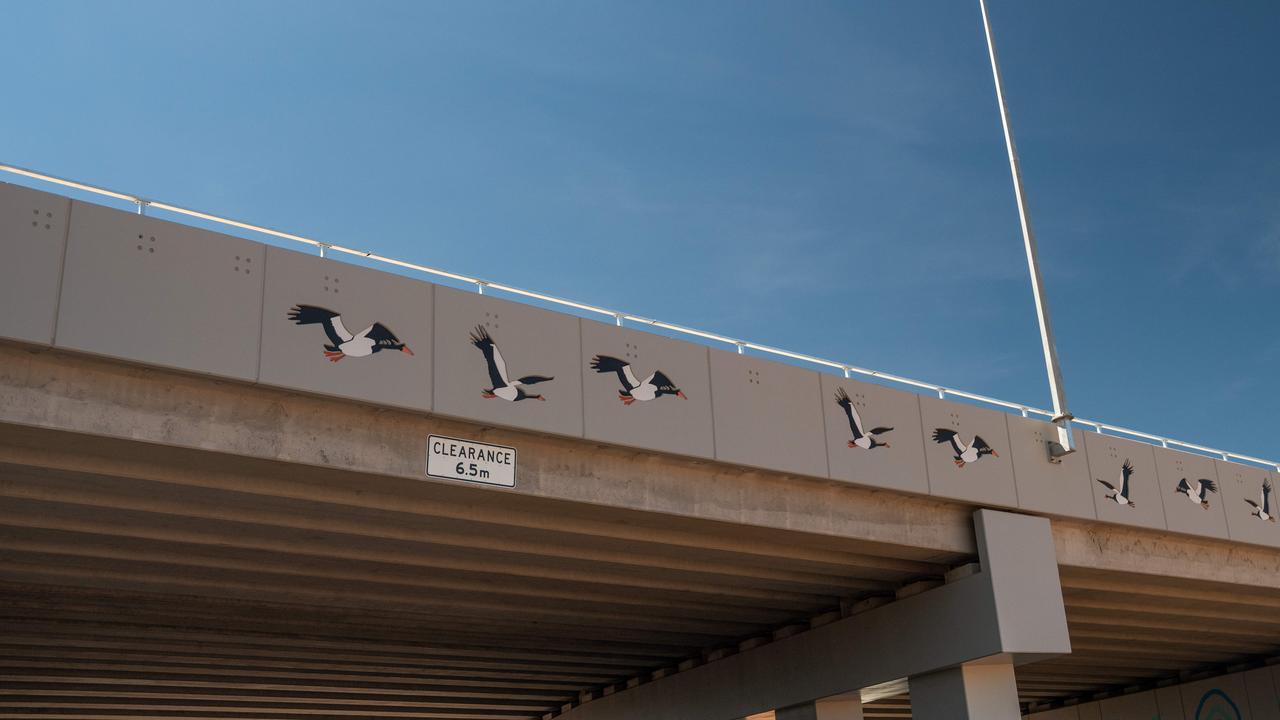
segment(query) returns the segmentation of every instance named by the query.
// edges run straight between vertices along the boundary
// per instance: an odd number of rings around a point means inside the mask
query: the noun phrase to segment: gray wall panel
[[[1184,720],[1185,716],[1181,701],[1181,692],[1175,687],[1158,688],[1154,691],[1160,720]]]
[[[276,386],[426,411],[431,410],[432,310],[433,284],[274,247],[267,250],[262,326],[262,354],[259,381]],[[376,322],[385,327],[414,354],[385,349],[369,355],[342,356],[335,362],[325,356],[325,346],[330,343],[322,324],[299,325],[289,318],[290,310],[299,304],[320,307],[339,313],[341,322],[351,334],[359,334]]]
[[[1080,720],[1101,720],[1101,713],[1099,704],[1095,702],[1080,704],[1077,708],[1079,714]]]
[[[820,380],[816,372],[758,358],[715,349],[710,349],[710,359],[717,458],[726,462],[820,477],[828,477]]]
[[[583,435],[582,371],[579,318],[470,292],[436,286],[434,350],[434,410],[439,413],[496,424],[566,435]],[[492,387],[486,361],[469,337],[477,326],[484,326],[503,357],[511,379],[534,375],[554,377],[551,381],[530,385],[529,392],[543,395],[547,400],[528,399],[516,401],[482,397],[481,391]]]
[[[1019,506],[1026,510],[1079,518],[1095,519],[1096,513],[1091,493],[1088,460],[1082,431],[1074,430],[1077,451],[1062,458],[1060,463],[1055,464],[1048,461],[1047,442],[1058,438],[1056,426],[1046,422],[1011,415],[1007,418],[1010,437],[1010,453],[1013,461]]]
[[[1184,713],[1194,720],[1212,720],[1216,718],[1233,718],[1237,716],[1231,711],[1232,706],[1239,711],[1239,716],[1247,720],[1253,719],[1244,680],[1243,673],[1233,674],[1179,685]]]
[[[708,352],[706,347],[622,327],[583,319],[581,367],[583,371],[585,438],[641,448],[707,458],[715,457]],[[622,382],[616,372],[598,372],[590,367],[591,360],[598,355],[614,358],[632,364],[632,372],[640,382],[656,371],[662,371],[685,397],[667,394],[626,404],[621,399]]]
[[[989,409],[922,396],[920,402],[930,488],[932,495],[987,505],[1018,507],[1011,457],[1006,413]],[[955,453],[950,443],[937,443],[931,438],[938,429],[953,430],[965,445],[971,445],[976,435],[981,438],[996,452],[960,467],[954,461]]]
[[[1273,488],[1269,502],[1270,517],[1275,518],[1280,511],[1277,507],[1276,475],[1261,469],[1222,461],[1215,461],[1221,493],[1221,501],[1225,510],[1229,535],[1232,540],[1280,548],[1280,523],[1274,520],[1268,521],[1253,515],[1255,508],[1247,503],[1246,499],[1262,505],[1263,501],[1261,495],[1264,482],[1270,482]]]
[[[0,182],[0,251],[5,259],[0,265],[0,327],[0,337],[47,345],[53,342],[54,329],[70,202],[68,198]]]
[[[1259,668],[1242,673],[1245,683],[1249,702],[1252,713],[1248,720],[1280,720],[1280,699],[1273,681],[1272,668]]]
[[[1101,700],[1099,704],[1101,715],[1101,720],[1150,720],[1154,717],[1159,717],[1154,692],[1148,691],[1139,693]]]
[[[822,374],[822,394],[831,478],[860,484],[928,494],[928,482],[920,420],[919,395],[830,375]],[[889,443],[887,447],[848,447],[853,435],[846,412],[835,400],[839,389],[846,393],[867,431],[876,427],[893,427],[892,431],[879,436],[878,440]]]
[[[1172,531],[1218,538],[1227,538],[1227,529],[1223,495],[1218,481],[1217,470],[1212,458],[1161,448],[1155,448],[1156,463],[1162,499],[1164,503],[1167,528]],[[1207,494],[1209,505],[1207,509],[1175,490],[1179,482],[1184,477],[1193,483],[1198,479],[1208,479],[1219,486],[1219,492]]]
[[[246,240],[78,201],[73,203],[55,345],[60,347],[170,367],[249,380],[257,377],[263,274],[264,246]]]
[[[1085,438],[1088,464],[1090,468],[1091,486],[1098,520],[1157,529],[1165,529],[1164,506],[1152,446],[1146,444],[1087,431]],[[1122,467],[1127,459],[1133,468],[1130,484],[1129,498],[1135,506],[1120,505],[1105,496],[1114,494],[1099,482],[1107,481],[1117,488],[1122,488]]]

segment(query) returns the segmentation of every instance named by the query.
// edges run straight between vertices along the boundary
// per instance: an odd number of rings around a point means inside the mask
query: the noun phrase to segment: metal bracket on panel
[[[1076,451],[1075,442],[1072,431],[1071,422],[1074,418],[1070,413],[1053,417],[1051,421],[1057,428],[1058,440],[1047,440],[1047,459],[1052,464],[1060,464],[1063,457]]]

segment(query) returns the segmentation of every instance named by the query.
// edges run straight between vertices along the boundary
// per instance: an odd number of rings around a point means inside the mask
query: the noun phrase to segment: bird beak
[[[998,458],[999,456],[999,455],[996,451],[992,450],[991,455]]]
[[[681,391],[677,391],[677,396],[678,398],[687,400],[687,396]]]
[[[403,346],[401,349],[402,352],[406,353],[411,356],[415,355],[414,354],[412,350],[407,346]]]

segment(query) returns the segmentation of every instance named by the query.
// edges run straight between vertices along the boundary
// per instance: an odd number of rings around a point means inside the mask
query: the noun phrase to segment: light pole
[[[1060,457],[1074,452],[1075,448],[1071,425],[1073,417],[1067,408],[1067,400],[1046,298],[1043,291],[1043,281],[1039,265],[1036,242],[1031,227],[1019,163],[1005,100],[993,35],[985,0],[979,0],[1007,151],[1030,275],[1054,411],[1053,423],[1057,426],[1057,443],[1050,441],[1048,450],[1050,462],[1060,462]]]

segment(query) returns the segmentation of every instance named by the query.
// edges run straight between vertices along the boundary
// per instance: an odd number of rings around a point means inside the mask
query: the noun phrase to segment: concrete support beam
[[[1013,664],[1007,661],[972,663],[909,678],[912,715],[913,720],[1019,720],[1021,716]]]
[[[713,662],[583,704],[563,715],[566,720],[730,720],[773,709],[802,713],[818,699],[840,695],[894,679],[922,677],[982,660],[1008,666],[1010,683],[1013,665],[1071,652],[1049,521],[1041,518],[980,509],[974,519],[982,570],[937,588]],[[996,678],[991,671],[972,671],[974,678]]]
[[[862,704],[859,698],[853,697],[841,697],[808,702],[775,710],[775,720],[863,720]]]

